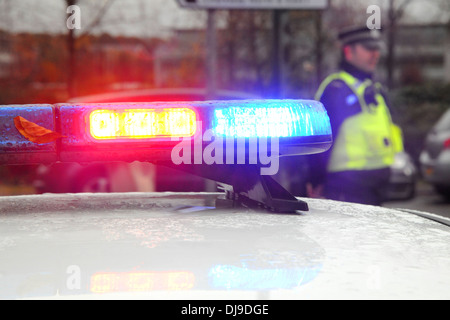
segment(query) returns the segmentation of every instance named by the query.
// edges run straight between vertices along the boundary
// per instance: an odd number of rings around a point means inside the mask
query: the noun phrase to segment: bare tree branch
[[[80,34],[80,38],[90,33],[92,29],[99,25],[104,15],[111,6],[113,4],[114,0],[105,0],[103,3],[102,7],[98,11],[96,16],[86,28],[84,28],[84,32]]]

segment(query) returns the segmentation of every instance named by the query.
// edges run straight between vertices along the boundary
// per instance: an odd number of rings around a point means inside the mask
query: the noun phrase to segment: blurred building
[[[121,90],[138,89],[146,86],[153,85],[153,49],[152,40],[135,38],[102,36],[89,47],[90,52],[89,56],[97,73],[105,78],[105,83],[108,82],[107,87],[108,90]]]
[[[432,25],[402,25],[398,27],[397,39],[395,49],[395,61],[396,68],[394,72],[394,79],[397,84],[417,84],[433,82],[450,82],[450,37],[449,26],[445,24],[434,24]]]
[[[172,37],[167,41],[158,45],[154,52],[154,78],[156,87],[187,87],[202,84],[205,75],[204,64],[205,31],[202,29],[180,29],[173,31]]]

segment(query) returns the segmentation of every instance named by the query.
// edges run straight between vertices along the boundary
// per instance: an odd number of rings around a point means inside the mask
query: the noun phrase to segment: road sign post
[[[325,10],[328,6],[329,0],[176,0],[181,7],[191,9],[203,9],[208,10],[207,37],[207,73],[208,77],[207,82],[208,97],[214,97],[217,83],[216,75],[216,52],[215,29],[215,10],[248,10],[252,9],[265,10],[273,10],[273,28],[274,32],[272,44],[273,55],[272,72],[272,88],[274,97],[279,97],[280,91],[281,70],[279,58],[279,45],[280,20],[283,12],[289,10]]]
[[[207,50],[206,55],[207,77],[207,98],[210,100],[216,98],[217,84],[217,48],[217,44],[215,32],[215,9],[207,9],[207,29],[206,42]]]

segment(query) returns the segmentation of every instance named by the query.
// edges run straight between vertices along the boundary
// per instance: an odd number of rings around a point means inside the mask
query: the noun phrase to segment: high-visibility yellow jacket
[[[399,127],[393,124],[389,110],[385,100],[381,92],[381,85],[369,79],[362,81],[345,71],[330,74],[321,84],[316,94],[316,100],[320,100],[323,93],[327,86],[334,80],[341,80],[350,88],[353,93],[352,97],[355,101],[351,103],[359,103],[361,111],[344,119],[339,128],[338,135],[334,137],[334,141],[327,167],[328,172],[335,172],[351,170],[367,170],[383,168],[390,166],[393,162],[395,153],[403,150],[401,131]],[[365,94],[366,90],[374,90],[374,101],[369,103],[365,100]],[[348,106],[342,105],[342,109]]]

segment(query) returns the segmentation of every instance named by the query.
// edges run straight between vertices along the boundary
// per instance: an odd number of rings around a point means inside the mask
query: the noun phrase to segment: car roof
[[[311,210],[294,214],[279,214],[239,207],[231,208],[214,208],[217,193],[167,193],[70,194],[53,194],[0,197],[0,298],[71,298],[76,297],[90,299],[120,298],[181,299],[281,299],[314,298],[361,299],[367,298],[398,299],[450,299],[450,228],[444,224],[413,214],[391,209],[319,199],[306,199]]]

